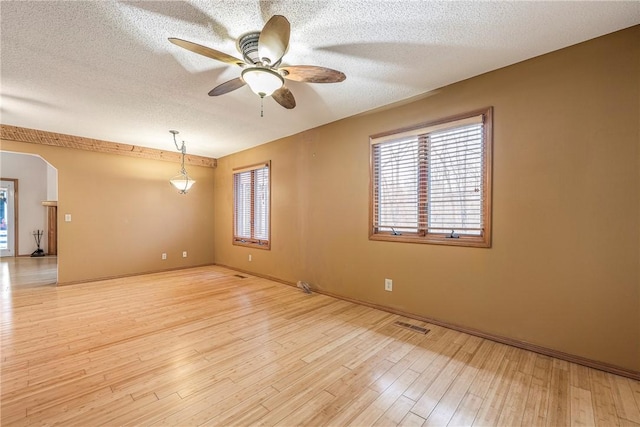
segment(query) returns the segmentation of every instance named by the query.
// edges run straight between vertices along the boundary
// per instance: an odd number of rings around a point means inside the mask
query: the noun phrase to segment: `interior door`
[[[15,182],[2,180],[0,183],[0,256],[15,256],[16,221],[15,214]]]

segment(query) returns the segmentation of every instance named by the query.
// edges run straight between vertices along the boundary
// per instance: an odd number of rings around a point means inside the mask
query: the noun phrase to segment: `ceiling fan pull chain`
[[[263,117],[263,106],[264,96],[261,96],[261,117]]]

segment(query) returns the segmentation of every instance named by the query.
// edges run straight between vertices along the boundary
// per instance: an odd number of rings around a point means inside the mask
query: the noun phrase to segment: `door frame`
[[[18,209],[19,204],[18,187],[18,179],[0,177],[0,181],[8,181],[13,182],[14,190],[14,195],[13,199],[14,205],[14,231],[13,235],[14,251],[14,257],[17,257],[19,254],[19,236],[18,232],[19,230],[18,224],[19,220]]]

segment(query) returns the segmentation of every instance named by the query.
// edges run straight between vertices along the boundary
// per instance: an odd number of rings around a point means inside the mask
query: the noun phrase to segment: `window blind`
[[[253,201],[254,211],[254,235],[256,239],[267,241],[269,237],[269,169],[265,167],[254,171],[254,197]]]
[[[484,116],[479,115],[429,127],[422,127],[372,139],[372,222],[373,233],[385,233],[393,235],[407,234],[421,236],[432,234],[446,234],[450,237],[467,236],[482,236],[485,229],[485,214],[486,180]]]
[[[247,167],[235,172],[233,176],[234,188],[234,242],[249,244],[269,245],[269,222],[270,201],[269,164],[261,164],[254,167]]]
[[[482,132],[482,124],[476,124],[435,132],[430,134],[426,145],[428,162],[427,216],[428,220],[427,225],[428,232],[445,232],[453,230],[461,234],[480,235],[483,229],[482,201],[483,197],[482,184],[483,179]]]
[[[251,197],[252,193],[251,182],[252,171],[234,174],[234,188],[235,210],[234,214],[235,218],[235,237],[250,239],[251,237]]]

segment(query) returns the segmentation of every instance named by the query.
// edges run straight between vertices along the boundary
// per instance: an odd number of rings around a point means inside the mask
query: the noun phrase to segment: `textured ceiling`
[[[0,71],[0,123],[168,150],[175,149],[168,129],[177,129],[191,154],[219,157],[368,110],[413,97],[448,84],[640,23],[640,2],[520,2],[350,1],[346,0],[314,1],[4,1],[0,1],[1,66]],[[247,86],[219,97],[208,97],[208,92],[220,83],[239,76],[241,69],[189,52],[166,41],[169,36],[186,39],[241,58],[234,41],[245,32],[259,30],[274,13],[286,16],[291,24],[291,44],[282,64],[297,65],[318,65],[343,71],[348,77],[343,83],[325,84],[286,83],[297,99],[297,108],[287,111],[270,98],[264,100],[264,117],[260,118],[260,100]]]

